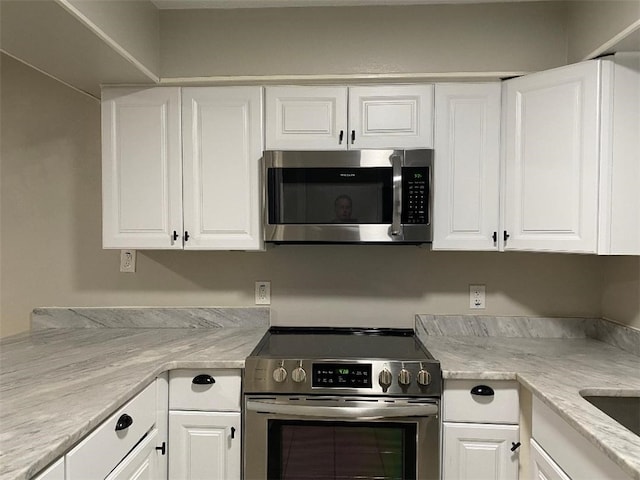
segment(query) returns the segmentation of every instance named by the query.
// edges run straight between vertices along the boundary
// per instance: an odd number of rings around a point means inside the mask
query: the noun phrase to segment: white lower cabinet
[[[570,480],[570,479],[554,460],[542,449],[534,439],[531,439],[531,456],[532,480]]]
[[[118,466],[107,476],[105,480],[153,480],[167,478],[161,476],[162,468],[162,457],[156,449],[159,438],[158,429],[153,429]]]
[[[38,480],[124,480],[128,479],[147,480],[167,480],[167,457],[166,453],[168,412],[168,375],[164,373],[101,424],[61,458],[34,478]]]
[[[518,478],[518,454],[511,451],[512,445],[517,443],[519,438],[519,425],[474,424],[458,423],[450,423],[446,422],[443,426],[443,446],[444,460],[443,465],[444,479],[470,480],[505,480]]]
[[[200,479],[223,480],[240,479],[241,455],[241,414],[237,412],[202,412],[196,411],[190,412],[170,411],[169,424],[171,452],[169,468],[169,479],[193,480]]]
[[[442,447],[443,452],[442,471],[444,480],[518,480],[520,442],[518,385],[516,381],[458,380],[447,380],[444,385],[443,404],[443,424]]]
[[[65,480],[65,468],[64,457],[62,457],[34,478],[33,480]]]
[[[215,369],[195,370],[171,370],[169,380],[169,480],[239,480],[241,476],[241,371],[236,369]]]

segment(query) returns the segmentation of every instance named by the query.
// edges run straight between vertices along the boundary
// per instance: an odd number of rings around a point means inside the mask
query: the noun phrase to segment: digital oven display
[[[372,373],[372,368],[371,364],[319,363],[312,364],[312,387],[333,388],[372,388],[372,383],[371,379]]]

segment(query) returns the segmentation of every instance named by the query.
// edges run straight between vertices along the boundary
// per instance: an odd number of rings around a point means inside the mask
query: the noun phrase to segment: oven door
[[[401,480],[439,479],[439,402],[435,399],[415,399],[325,396],[320,397],[288,396],[259,396],[247,395],[245,399],[244,474],[246,480],[268,480],[352,479]]]

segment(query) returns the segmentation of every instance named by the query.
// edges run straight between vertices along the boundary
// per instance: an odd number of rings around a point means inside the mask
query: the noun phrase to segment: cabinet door
[[[548,454],[531,438],[531,465],[532,471],[531,478],[534,480],[572,480],[566,474]]]
[[[102,91],[102,170],[103,192],[103,248],[182,249],[182,240],[174,241],[173,233],[182,232],[182,172],[180,110],[180,89],[159,87],[142,89],[107,88]]]
[[[241,459],[241,430],[240,413],[226,412],[200,412],[170,411],[169,418],[169,479],[194,480],[198,479],[223,480],[240,479]]]
[[[161,463],[163,462],[161,450],[155,450],[158,442],[158,429],[153,429],[120,463],[104,480],[162,480],[162,470]]]
[[[349,103],[348,140],[350,149],[400,148],[433,148],[433,85],[401,85],[397,86],[349,87]]]
[[[499,227],[500,106],[501,100],[501,84],[463,84],[437,84],[435,89],[434,206],[434,227],[433,250],[498,250],[497,235]]]
[[[65,480],[65,468],[64,457],[62,457],[32,480]]]
[[[183,88],[184,166],[184,199],[185,249],[257,250],[262,248],[259,172],[263,146],[262,127],[262,87],[213,87],[209,88]]]
[[[517,425],[504,425],[457,423],[450,423],[444,422],[443,427],[443,479],[468,480],[518,480],[518,451],[511,453],[512,442],[518,442],[519,436],[519,429]]]
[[[509,236],[505,246],[505,250],[527,250],[592,253],[596,251],[598,210],[599,73],[600,61],[590,61],[529,75],[504,82],[505,100],[505,176],[504,228]]]
[[[266,150],[345,150],[347,146],[347,87],[307,87],[294,86],[290,87],[267,87],[265,92],[266,100]]]

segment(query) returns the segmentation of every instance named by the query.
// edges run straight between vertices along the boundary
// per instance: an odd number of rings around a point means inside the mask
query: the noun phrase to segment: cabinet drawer
[[[154,382],[104,422],[70,452],[66,456],[67,480],[80,480],[103,479],[127,454],[150,429],[154,425],[156,418],[156,382]],[[116,431],[116,423],[125,414],[132,418],[132,422],[129,427]]]
[[[237,369],[212,369],[190,370],[171,370],[169,377],[169,410],[229,411],[240,411],[241,397],[241,371]],[[213,379],[213,383],[198,384],[196,378],[207,375]]]
[[[443,421],[479,423],[494,423],[519,424],[519,407],[518,384],[514,381],[461,380],[447,380],[444,385],[443,404]]]

